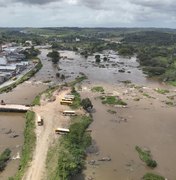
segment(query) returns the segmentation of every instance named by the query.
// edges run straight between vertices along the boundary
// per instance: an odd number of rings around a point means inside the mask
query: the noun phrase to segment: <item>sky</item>
[[[176,0],[0,0],[0,27],[149,27],[176,28]]]

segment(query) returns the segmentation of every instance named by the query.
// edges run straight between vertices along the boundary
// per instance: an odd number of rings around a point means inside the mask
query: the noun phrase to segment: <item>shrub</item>
[[[66,180],[73,176],[81,171],[84,165],[85,151],[85,150],[91,143],[91,136],[86,132],[86,128],[88,127],[92,120],[90,117],[84,116],[79,116],[72,119],[73,123],[74,122],[70,127],[70,133],[66,135],[61,139],[59,155],[57,172],[56,173],[55,179],[58,179],[58,176],[62,179]]]
[[[150,151],[144,150],[143,151],[140,147],[136,146],[136,148],[135,148],[139,155],[140,159],[146,163],[146,165],[152,168],[155,168],[157,166],[157,162],[156,161],[152,159]]]
[[[4,150],[0,156],[0,171],[3,171],[5,168],[7,164],[7,162],[10,158],[11,150],[7,148],[7,149]]]
[[[95,86],[97,87],[94,87],[90,90],[93,92],[99,92],[103,93],[104,91],[103,87],[99,86]]]
[[[88,110],[90,107],[92,109],[93,107],[92,103],[89,98],[86,98],[81,101],[81,106],[82,104],[83,109]]]
[[[169,90],[166,89],[162,89],[158,88],[156,89],[155,90],[155,91],[161,94],[164,94],[169,93]]]
[[[113,96],[107,96],[100,98],[102,99],[102,103],[104,104],[117,105],[126,105],[128,104],[117,97]]]
[[[165,178],[159,175],[158,175],[151,173],[146,173],[143,177],[142,179],[145,180],[165,180]]]

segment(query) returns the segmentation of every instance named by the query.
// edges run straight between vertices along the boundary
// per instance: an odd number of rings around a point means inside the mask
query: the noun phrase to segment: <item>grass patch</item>
[[[76,91],[74,87],[73,86],[71,93],[71,94],[75,96],[75,97],[72,104],[69,106],[73,109],[77,109],[81,107],[81,99],[80,94]]]
[[[126,105],[128,104],[117,97],[115,96],[104,96],[106,97],[101,97],[101,99],[103,104],[116,105]]]
[[[51,97],[54,91],[58,89],[59,87],[63,87],[61,86],[54,86],[52,87],[51,87],[47,89],[38,95],[36,96],[31,105],[33,106],[37,105],[40,106],[41,104],[40,105],[41,96],[42,94],[46,94],[47,99],[48,98],[52,98]]]
[[[87,76],[83,74],[82,75],[75,78],[75,80],[69,83],[68,82],[68,86],[74,87],[76,84],[81,82],[86,79],[87,79]]]
[[[0,89],[0,93],[8,92],[10,91],[20,84],[28,80],[33,76],[34,76],[35,73],[39,71],[42,67],[42,64],[39,58],[38,61],[38,62],[36,66],[22,77],[15,82],[9,85],[5,86]]]
[[[114,110],[108,109],[107,112],[111,114],[115,114],[118,113]]]
[[[80,116],[72,118],[74,124],[71,124],[70,129],[70,133],[69,133],[61,138],[60,145],[59,155],[57,171],[53,180],[58,180],[60,176],[60,179],[65,180],[69,179],[73,176],[74,176],[81,171],[84,166],[86,153],[85,152],[86,148],[91,144],[91,138],[90,134],[86,132],[86,130],[91,122],[92,122],[92,118],[85,116]]]
[[[34,100],[33,99],[32,106],[38,105],[39,107],[40,105],[40,101],[41,95],[37,95]]]
[[[169,85],[176,86],[176,81],[172,81],[168,83],[171,84]]]
[[[149,94],[145,93],[143,93],[143,97],[144,96],[148,98],[152,98]]]
[[[174,106],[174,103],[170,101],[166,101],[165,104],[169,106]]]
[[[97,87],[94,87],[90,90],[93,92],[98,92],[103,93],[104,91],[103,87],[99,86],[95,86]]]
[[[47,176],[46,179],[50,180],[54,180],[55,176],[56,172],[57,174],[57,168],[59,155],[60,145],[58,140],[54,145],[50,147],[47,153],[46,165],[46,169],[47,173],[46,171]]]
[[[43,81],[43,83],[50,83],[52,81],[50,80],[45,80],[47,81]]]
[[[173,100],[175,99],[176,95],[171,95],[173,96],[167,96],[168,99]]]
[[[152,159],[150,151],[144,150],[137,146],[135,148],[139,155],[140,159],[146,163],[146,165],[152,168],[155,168],[157,166],[157,162],[156,161]]]
[[[0,156],[0,172],[2,172],[5,168],[9,159],[10,159],[11,151],[11,150],[7,148],[7,149],[4,150]]]
[[[154,90],[160,94],[165,94],[169,93],[169,90],[157,88]]]
[[[146,173],[143,177],[142,179],[145,180],[164,180],[166,179],[162,176],[151,173]]]
[[[33,151],[35,147],[36,138],[35,131],[35,113],[31,111],[28,111],[26,114],[26,124],[24,134],[24,138],[25,138],[23,147],[22,151],[22,155],[20,161],[19,169],[17,173],[12,179],[15,180],[19,180],[23,177],[24,173],[28,166],[28,164],[32,159]]]
[[[140,101],[140,98],[134,98],[134,101]]]

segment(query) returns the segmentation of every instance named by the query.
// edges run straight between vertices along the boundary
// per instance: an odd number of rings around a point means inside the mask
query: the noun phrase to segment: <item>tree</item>
[[[100,63],[101,59],[100,60],[100,55],[95,55],[95,59],[97,63]]]
[[[56,64],[58,63],[60,59],[60,55],[58,51],[53,50],[53,51],[48,53],[47,56],[51,58],[53,63]]]
[[[105,57],[104,56],[103,61],[107,61],[108,59],[109,58]]]
[[[89,98],[86,98],[82,100],[81,105],[83,106],[83,110],[84,108],[86,111],[90,111],[88,110],[93,108],[93,106]]]

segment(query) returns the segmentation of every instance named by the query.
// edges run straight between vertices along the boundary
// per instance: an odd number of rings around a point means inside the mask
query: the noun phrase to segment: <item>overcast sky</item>
[[[54,26],[61,27],[65,26],[70,27],[119,27],[167,27],[176,28],[176,0],[0,0],[0,27],[50,27],[48,26],[56,27]]]

